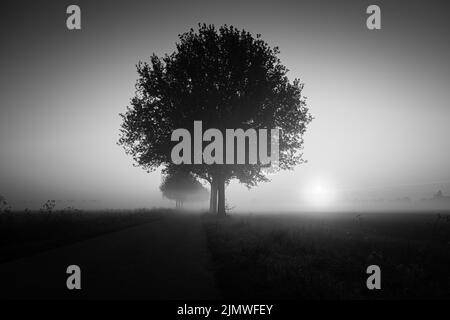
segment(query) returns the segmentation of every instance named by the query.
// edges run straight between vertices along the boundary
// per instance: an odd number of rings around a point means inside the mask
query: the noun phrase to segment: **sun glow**
[[[304,193],[305,200],[312,206],[317,207],[326,207],[332,205],[335,200],[336,195],[333,186],[328,182],[319,180],[312,183],[307,188]]]

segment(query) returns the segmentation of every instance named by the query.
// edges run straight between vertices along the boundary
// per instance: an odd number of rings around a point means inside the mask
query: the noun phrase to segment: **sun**
[[[335,198],[335,190],[329,182],[321,180],[318,180],[310,184],[305,193],[305,196],[308,203],[315,207],[326,207],[330,205],[334,202]]]

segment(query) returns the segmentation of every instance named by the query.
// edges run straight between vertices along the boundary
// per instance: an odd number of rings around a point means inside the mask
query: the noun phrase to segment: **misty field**
[[[327,215],[322,214],[300,215],[258,215],[234,216],[221,221],[206,216],[204,220],[208,238],[208,244],[214,264],[216,277],[219,288],[225,298],[324,299],[353,299],[450,298],[450,223],[448,215],[438,214],[407,214],[400,213],[342,214],[335,213]],[[373,263],[381,267],[381,290],[368,290],[366,286],[366,268]]]

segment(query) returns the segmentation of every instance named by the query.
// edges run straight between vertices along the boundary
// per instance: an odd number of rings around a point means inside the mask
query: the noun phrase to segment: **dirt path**
[[[216,289],[209,259],[204,231],[200,216],[174,215],[144,225],[123,230],[19,260],[0,265],[0,299],[11,298],[60,298],[65,299],[69,298],[168,299],[216,299],[220,296]],[[69,291],[66,287],[66,267],[72,264],[80,266],[82,289]]]

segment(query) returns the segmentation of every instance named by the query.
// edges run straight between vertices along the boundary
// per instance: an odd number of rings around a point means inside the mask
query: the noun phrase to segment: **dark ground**
[[[212,216],[178,213],[168,210],[130,212],[97,212],[13,213],[0,215],[0,299],[30,298],[35,299],[59,298],[190,299],[248,298],[259,299],[356,299],[450,298],[450,215],[400,213],[330,214],[235,215],[219,220]],[[66,289],[66,267],[71,264],[80,265],[82,272],[82,291],[70,291]],[[373,263],[381,267],[381,290],[370,291],[366,287],[366,268]]]
[[[30,243],[34,253],[25,257],[0,264],[0,299],[153,299],[214,299],[219,297],[216,287],[207,249],[205,232],[199,215],[179,215],[169,211],[145,211],[138,213],[100,213],[100,217],[92,218],[89,213],[77,213],[77,217],[61,214],[50,218],[43,216],[28,220],[21,217],[14,222],[16,230],[20,229],[20,223],[30,231],[28,236],[10,233],[9,238],[2,237],[2,249],[6,247],[10,251],[8,243],[21,243],[20,249],[24,252],[28,251],[26,243]],[[67,290],[66,285],[66,268],[73,264],[81,267],[81,290]],[[41,246],[33,244],[32,239],[46,239],[52,239]],[[45,250],[40,253],[36,253],[39,249]],[[24,237],[30,241],[23,242]],[[10,229],[3,225],[2,229]]]
[[[78,210],[69,210],[71,211],[39,212],[22,212],[0,213],[0,263],[30,255],[97,236],[159,219],[166,214],[172,213],[170,210],[160,210],[156,211],[142,210],[137,210],[126,212],[110,211],[85,212]]]
[[[289,215],[277,216],[273,215],[233,217],[222,222],[206,221],[209,247],[212,254],[219,288],[225,298],[294,299],[434,299],[450,299],[450,221],[448,215],[426,214],[387,213],[347,214],[337,214],[309,216]],[[368,290],[366,286],[366,268],[373,263],[381,268],[381,290]]]

